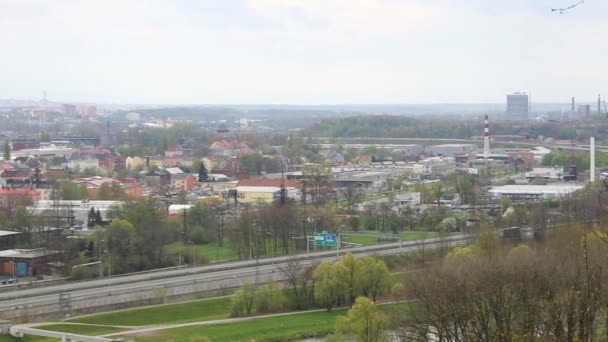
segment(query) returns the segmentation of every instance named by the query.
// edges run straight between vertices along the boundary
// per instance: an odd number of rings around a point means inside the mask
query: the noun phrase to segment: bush
[[[276,282],[269,280],[267,284],[263,285],[256,293],[256,313],[265,313],[278,311],[284,309],[286,305],[287,301],[282,289],[281,289]]]
[[[206,244],[210,241],[208,239],[207,232],[201,227],[195,227],[190,233],[188,237],[188,239],[196,244]]]

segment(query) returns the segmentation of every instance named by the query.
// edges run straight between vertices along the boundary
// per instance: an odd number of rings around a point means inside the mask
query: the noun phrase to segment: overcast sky
[[[291,104],[432,103],[503,103],[506,92],[531,91],[534,101],[567,102],[572,95],[581,101],[593,101],[600,92],[608,94],[608,19],[608,0],[591,0],[564,14],[551,13],[551,7],[565,7],[577,0],[197,0],[186,1],[166,0],[47,0],[0,0],[0,98],[39,99],[44,88],[50,100],[109,103],[234,104],[276,103]]]

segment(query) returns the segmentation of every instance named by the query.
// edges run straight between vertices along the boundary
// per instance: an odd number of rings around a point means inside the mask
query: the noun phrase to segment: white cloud
[[[310,21],[324,22],[328,31],[348,33],[369,34],[404,33],[410,31],[417,31],[432,26],[444,12],[439,8],[424,4],[419,1],[409,0],[281,0],[249,0],[248,4],[250,8],[271,19],[286,18],[302,21],[302,17],[297,15],[299,11]],[[299,23],[289,22],[290,27]]]

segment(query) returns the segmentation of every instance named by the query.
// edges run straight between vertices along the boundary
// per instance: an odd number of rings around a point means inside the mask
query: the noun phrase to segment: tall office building
[[[528,120],[529,108],[529,97],[527,93],[516,93],[507,95],[507,118],[513,120]]]

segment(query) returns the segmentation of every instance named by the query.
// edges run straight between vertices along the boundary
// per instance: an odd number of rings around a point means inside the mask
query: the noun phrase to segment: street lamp
[[[108,274],[108,286],[111,286],[111,273],[112,269],[111,258],[111,253],[108,247],[108,250],[104,250],[104,253],[107,254]]]
[[[193,265],[195,266],[197,265],[196,258],[197,253],[196,244],[192,241],[186,241],[186,243],[192,245],[193,247],[192,251],[193,257]]]
[[[102,244],[106,241],[103,239],[101,239],[98,244],[98,261],[100,261],[99,268],[99,279],[102,279],[103,277],[103,264],[102,259],[101,248]]]

